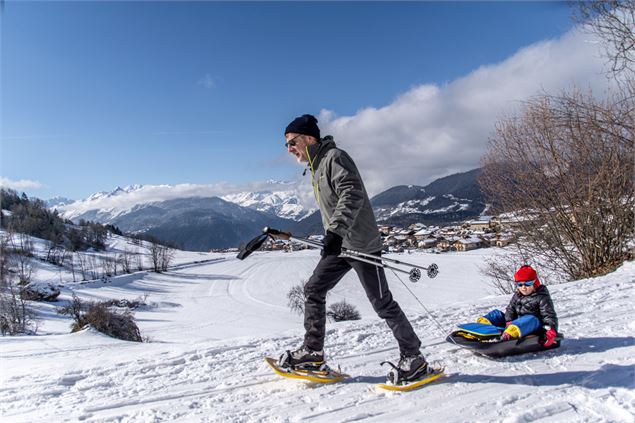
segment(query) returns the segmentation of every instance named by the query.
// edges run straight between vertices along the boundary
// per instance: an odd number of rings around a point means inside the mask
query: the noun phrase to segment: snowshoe
[[[419,355],[410,357],[402,357],[398,366],[390,362],[383,362],[392,366],[392,370],[389,372],[387,382],[382,384],[378,384],[377,387],[384,390],[397,391],[409,391],[419,388],[444,376],[444,366],[440,363],[436,362],[432,364],[428,364],[419,353]]]
[[[304,346],[294,351],[288,350],[279,357],[277,365],[282,368],[287,369],[296,370],[319,371],[323,371],[326,365],[325,363],[323,350],[319,351],[314,351]]]
[[[269,357],[265,357],[266,362],[274,371],[277,375],[288,378],[298,379],[311,382],[324,383],[333,383],[341,381],[351,376],[342,373],[340,369],[336,370],[332,369],[324,363],[319,367],[321,368],[315,370],[299,369],[283,368],[278,365],[278,360]]]

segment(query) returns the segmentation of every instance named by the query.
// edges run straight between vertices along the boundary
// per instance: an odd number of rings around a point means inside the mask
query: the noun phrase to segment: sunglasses
[[[530,281],[522,282],[516,282],[516,286],[518,287],[522,287],[523,286],[528,287],[534,285],[534,280]]]
[[[295,140],[301,136],[303,135],[301,133],[290,140],[286,142],[285,143],[285,148],[287,148],[290,146],[294,146],[298,143]]]

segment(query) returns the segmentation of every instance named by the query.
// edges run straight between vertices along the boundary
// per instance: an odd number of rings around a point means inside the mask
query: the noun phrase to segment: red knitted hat
[[[537,289],[540,285],[540,282],[537,276],[537,272],[529,265],[522,265],[515,274],[514,278],[516,282],[522,282],[534,280],[535,282],[533,287]]]

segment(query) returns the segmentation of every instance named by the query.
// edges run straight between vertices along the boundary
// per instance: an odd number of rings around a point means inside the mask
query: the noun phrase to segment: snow
[[[294,189],[283,191],[271,191],[271,190],[255,192],[242,192],[233,194],[229,194],[221,197],[223,200],[237,204],[241,206],[251,208],[259,211],[272,213],[279,217],[296,220],[294,221],[299,221],[311,214],[317,209],[313,208],[308,208],[302,205],[298,194]],[[271,181],[273,184],[278,182]]]
[[[123,188],[117,187],[110,192],[104,191],[93,194],[85,199],[72,202],[68,204],[60,204],[53,207],[68,219],[76,219],[88,213],[98,216],[101,222],[109,222],[118,217],[131,212],[142,205],[176,199],[203,197],[219,197],[242,206],[250,207],[262,211],[273,212],[280,217],[299,220],[314,212],[315,208],[306,207],[302,204],[300,192],[294,182],[290,182],[270,180],[262,183],[249,184],[245,186],[234,186],[230,184],[222,183],[211,185],[182,184],[172,185],[131,185]]]
[[[391,272],[387,273],[391,289],[421,338],[426,358],[445,362],[447,378],[410,393],[379,392],[374,385],[384,381],[388,369],[379,362],[398,359],[398,349],[386,325],[374,314],[354,273],[347,274],[328,298],[329,304],[344,299],[358,307],[363,320],[328,324],[325,350],[329,361],[353,377],[335,385],[314,385],[276,377],[261,359],[300,345],[303,333],[302,320],[288,310],[286,295],[290,287],[309,277],[319,258],[319,251],[258,252],[241,262],[232,254],[177,252],[174,268],[164,273],[139,272],[86,283],[72,282],[68,273],[50,271],[64,283],[59,302],[36,304],[41,320],[38,335],[0,337],[1,388],[0,411],[3,422],[68,421],[176,421],[197,422],[364,421],[631,422],[635,422],[635,323],[632,318],[635,282],[635,263],[627,262],[614,273],[601,277],[550,286],[565,338],[561,349],[495,360],[480,357],[443,340],[456,323],[472,321],[492,308],[504,308],[510,297],[496,295],[478,271],[484,260],[500,248],[441,254],[418,253],[389,256],[422,265],[437,262],[440,276],[413,284],[404,279],[405,287]],[[149,344],[118,341],[89,329],[69,335],[70,319],[55,313],[55,308],[65,303],[74,293],[85,299],[133,299],[147,294],[147,306],[135,312],[142,335],[151,338]],[[110,251],[122,250],[128,241],[117,236],[110,241]],[[431,318],[408,290],[412,290],[430,312]],[[47,278],[38,270],[36,278]]]

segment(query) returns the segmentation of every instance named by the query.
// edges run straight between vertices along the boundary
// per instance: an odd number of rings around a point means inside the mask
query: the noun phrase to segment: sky
[[[215,188],[220,194],[256,186],[267,180],[310,182],[284,147],[284,128],[295,117],[308,112],[317,116],[323,135],[330,134],[355,159],[371,196],[395,185],[412,184],[424,185],[439,177],[477,167],[497,120],[536,93],[576,86],[602,91],[606,84],[596,42],[573,26],[570,7],[564,2],[193,2],[120,1],[22,2],[7,0],[1,14],[1,185],[44,199],[61,196],[79,200],[97,192],[135,184]]]

